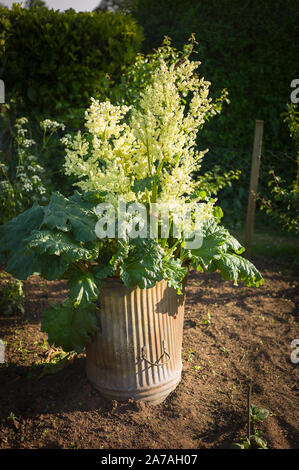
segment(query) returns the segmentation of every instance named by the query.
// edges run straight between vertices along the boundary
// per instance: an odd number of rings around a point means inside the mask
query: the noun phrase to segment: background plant
[[[264,408],[259,408],[252,403],[250,406],[250,416],[249,418],[251,422],[252,428],[252,433],[241,441],[240,443],[235,443],[231,445],[231,449],[267,449],[267,442],[262,436],[262,431],[257,429],[257,424],[261,423],[271,414],[268,410]]]
[[[12,315],[18,313],[24,314],[25,311],[24,306],[25,300],[25,296],[23,290],[23,284],[20,280],[14,279],[10,276],[5,273],[1,276],[0,293],[0,305],[1,313],[5,315]]]
[[[3,106],[1,127],[2,133],[2,150],[0,150],[0,198],[1,214],[0,223],[9,220],[29,207],[36,202],[43,204],[47,202],[52,191],[58,188],[62,183],[63,178],[59,169],[59,157],[57,161],[57,154],[62,153],[63,147],[60,142],[59,133],[64,130],[65,125],[48,119],[32,124],[27,117],[16,118],[14,111],[14,100]]]
[[[143,52],[147,53],[158,47],[164,36],[171,36],[174,46],[180,50],[185,42],[185,38],[194,33],[199,44],[198,49],[202,61],[201,72],[211,83],[211,94],[227,87],[231,102],[225,114],[221,115],[206,126],[202,136],[206,136],[208,144],[231,148],[251,148],[254,120],[263,118],[266,123],[265,144],[272,150],[280,150],[282,143],[289,147],[288,136],[281,122],[280,116],[289,97],[291,80],[297,77],[297,50],[295,40],[299,15],[296,0],[274,0],[270,3],[266,0],[243,1],[237,0],[200,0],[196,2],[175,0],[158,1],[136,0],[125,0],[119,5],[120,11],[130,11],[138,23],[143,27],[145,38],[142,45]]]
[[[299,233],[299,111],[297,111],[298,107],[293,104],[287,104],[287,111],[283,113],[284,121],[288,124],[290,135],[294,142],[295,149],[297,154],[297,167],[294,172],[294,179],[289,185],[280,175],[276,174],[274,170],[270,170],[271,180],[267,183],[271,189],[271,199],[260,196],[261,204],[261,209],[266,211],[266,213],[272,216],[285,230],[293,232],[297,234]]]
[[[41,7],[22,8],[16,3],[11,9],[0,7],[0,75],[6,85],[6,100],[18,99],[18,116],[23,115],[29,117],[33,114],[38,121],[48,118],[64,122],[74,126],[79,125],[90,96],[102,95],[108,81],[117,82],[128,66],[134,59],[142,38],[141,30],[133,19],[120,13],[86,12],[77,13],[70,9],[64,12],[56,11]]]

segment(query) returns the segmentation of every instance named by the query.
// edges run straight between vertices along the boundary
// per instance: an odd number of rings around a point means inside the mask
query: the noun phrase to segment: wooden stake
[[[245,256],[250,259],[251,255],[251,249],[253,237],[254,227],[254,221],[258,181],[260,165],[262,144],[263,135],[263,131],[264,121],[260,120],[256,120],[255,127],[251,169],[250,184],[247,213],[245,233]]]

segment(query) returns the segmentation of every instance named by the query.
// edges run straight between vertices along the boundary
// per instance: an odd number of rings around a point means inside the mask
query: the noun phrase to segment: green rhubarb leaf
[[[200,248],[190,250],[192,259],[192,265],[198,269],[208,269],[213,259],[219,254],[229,252],[240,254],[244,251],[244,248],[223,226],[219,225],[217,219],[213,218],[207,221],[202,230],[202,237],[203,241]]]
[[[254,265],[248,260],[244,258],[234,254],[226,253],[222,253],[215,259],[209,271],[219,270],[223,279],[233,281],[235,285],[239,280],[249,287],[257,287],[263,284],[263,279],[260,273]]]
[[[46,208],[45,206],[45,214],[42,225],[47,227],[52,230],[55,229],[59,230],[63,232],[68,232],[72,231],[76,241],[88,242],[96,239],[95,226],[97,221],[97,217],[91,208],[92,205],[81,199],[81,198],[78,192],[71,198],[66,198],[58,192],[57,192],[52,195],[50,202]]]
[[[192,265],[197,269],[208,269],[209,265],[215,256],[217,256],[221,250],[221,246],[225,243],[228,237],[228,233],[226,229],[222,226],[218,226],[216,220],[212,218],[207,221],[202,230],[202,236],[203,240],[202,244],[200,248],[190,250],[192,256],[191,261]]]
[[[48,333],[48,343],[57,347],[61,347],[66,352],[71,351],[82,352],[84,348],[90,341],[92,337],[98,330],[98,325],[96,313],[96,304],[82,302],[78,307],[75,307],[70,299],[67,299],[60,304],[52,305],[43,312],[41,326],[41,331]]]
[[[221,251],[230,252],[235,252],[236,254],[240,254],[244,252],[245,248],[240,244],[238,240],[231,235],[232,234],[227,233],[227,237],[225,242],[224,243],[221,247]]]
[[[24,280],[33,274],[39,274],[44,278],[51,281],[61,278],[67,269],[69,264],[63,258],[54,255],[52,256],[46,254],[42,255],[39,255],[31,251],[31,253],[25,245],[25,248],[21,247],[15,251],[8,261],[6,271],[13,275],[16,279]]]
[[[163,264],[164,250],[152,239],[145,239],[137,238],[130,241],[127,257],[123,258],[120,268],[120,276],[124,283],[129,288],[139,286],[141,289],[154,287],[156,283],[162,280],[164,276],[163,269]]]
[[[99,287],[103,287],[101,286],[104,285],[104,281],[103,280],[114,275],[115,273],[114,269],[110,264],[108,265],[99,264],[93,269],[93,273]]]
[[[82,208],[78,207],[79,195],[75,195],[75,201],[70,201],[68,214],[73,213],[72,223],[77,228],[73,231],[78,235],[82,231],[82,239],[93,238],[93,240],[86,242],[86,248],[78,241],[74,240],[71,233],[59,232],[53,227],[54,231],[46,230],[40,230],[41,225],[47,222],[49,215],[51,221],[56,217],[52,212],[55,208],[55,201],[62,199],[68,203],[68,199],[56,194],[52,199],[52,209],[40,207],[36,203],[34,206],[0,227],[0,246],[1,260],[8,262],[6,270],[18,279],[24,280],[36,272],[49,281],[61,278],[67,270],[70,263],[79,259],[92,259],[98,256],[98,244],[94,230],[96,216],[87,208],[86,203],[82,201]],[[76,220],[76,210],[82,217],[82,221]],[[59,209],[62,210],[62,202],[57,210],[59,219]],[[88,211],[87,218],[84,211]],[[86,237],[88,230],[90,237]],[[45,212],[49,214],[45,218]]]
[[[77,191],[73,191],[75,192],[68,198],[71,201],[75,202],[81,206],[84,207],[89,210],[92,210],[96,201],[92,199],[92,193],[94,196],[100,192],[96,191],[91,191],[82,195]]]
[[[51,255],[56,255],[58,256],[63,255],[69,262],[73,262],[79,259],[87,260],[91,258],[91,254],[89,250],[81,246],[79,242],[72,240],[71,236],[67,233],[59,232],[53,232],[49,230],[42,230],[38,231],[33,231],[31,236],[28,239],[28,246],[34,249],[37,253],[42,254],[47,253]]]
[[[2,260],[7,262],[6,271],[13,275],[17,279],[25,280],[31,275],[36,272],[41,272],[40,260],[35,253],[28,249],[26,240],[33,230],[37,230],[40,226],[42,222],[44,214],[43,208],[35,203],[32,207],[0,227],[0,250]]]
[[[32,235],[32,233],[38,233],[38,229],[43,219],[44,212],[42,207],[35,205],[34,206],[13,219],[6,224],[0,227],[0,246],[7,262],[6,271],[13,275],[16,279],[24,280],[35,273],[40,275],[48,280],[54,280],[60,278],[67,268],[67,262],[63,259],[57,256],[51,256],[47,254],[40,255],[28,246],[28,240]]]
[[[121,266],[124,260],[128,257],[130,249],[130,247],[128,243],[125,239],[119,239],[118,242],[118,247],[117,249],[111,258],[109,262],[109,263],[114,270],[115,271],[117,271]]]
[[[80,302],[91,302],[96,301],[99,295],[99,289],[94,277],[92,273],[88,272],[87,273],[77,272],[73,271],[70,278],[68,282],[69,292],[68,296],[73,302],[76,307],[82,303]]]
[[[163,261],[163,269],[164,277],[168,282],[168,286],[172,287],[178,291],[178,293],[181,293],[182,287],[182,281],[186,276],[188,271],[188,267],[183,267],[180,259],[176,259],[172,257],[172,258]]]
[[[39,272],[40,268],[39,260],[35,253],[29,251],[26,246],[19,246],[21,247],[11,254],[7,260],[6,271],[10,274],[17,279],[22,280],[26,280],[30,276],[35,273]]]
[[[68,262],[60,256],[52,255],[54,256],[46,255],[38,255],[39,268],[35,272],[40,274],[40,276],[47,280],[51,281],[63,278],[64,274],[67,270],[69,266]]]
[[[38,230],[42,222],[44,214],[43,208],[35,203],[32,207],[0,227],[0,251],[5,260],[6,260],[16,251],[26,246],[25,240],[30,235],[33,230]]]
[[[260,273],[251,262],[246,259],[239,256],[244,250],[240,243],[223,227],[219,225],[217,220],[214,218],[207,221],[202,230],[203,240],[202,246],[197,249],[190,249],[189,256],[192,266],[201,271],[206,270],[209,272],[220,271],[222,278],[228,280],[232,280],[236,285],[239,280],[248,286],[258,286],[263,283],[263,279]]]
[[[84,247],[89,253],[89,260],[91,261],[96,261],[99,255],[100,244],[99,239],[95,239],[95,240],[88,242],[84,242]],[[82,243],[81,244],[82,246]]]

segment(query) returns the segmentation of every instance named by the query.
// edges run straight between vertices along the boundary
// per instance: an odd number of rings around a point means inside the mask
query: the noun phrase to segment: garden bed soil
[[[61,301],[67,292],[65,282],[47,282],[34,275],[23,284],[26,297],[25,314],[6,316],[0,313],[0,337],[6,344],[5,363],[0,365],[0,449],[18,448],[181,449],[229,448],[232,442],[239,442],[246,435],[248,379],[252,379],[252,403],[259,407],[268,409],[271,413],[258,427],[270,448],[299,448],[298,419],[298,365],[291,362],[291,341],[299,337],[296,319],[296,303],[298,306],[298,272],[273,260],[259,258],[253,261],[265,277],[264,285],[259,288],[248,288],[243,285],[233,286],[231,282],[223,281],[217,273],[209,275],[191,271],[188,279],[184,328],[182,381],[162,404],[152,405],[131,400],[124,403],[107,401],[89,383],[85,374],[85,357],[83,353],[66,362],[66,367],[55,373],[45,373],[45,363],[54,356],[47,343],[47,336],[40,332],[41,313],[49,303]]]

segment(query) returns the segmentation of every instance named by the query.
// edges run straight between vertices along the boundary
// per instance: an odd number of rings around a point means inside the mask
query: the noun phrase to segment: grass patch
[[[271,229],[262,231],[258,229],[254,233],[252,248],[252,256],[262,256],[272,258],[276,258],[280,261],[285,261],[289,262],[293,265],[299,265],[299,244],[298,237],[278,230],[275,231]],[[232,234],[244,245],[244,230],[242,231],[236,231]]]

